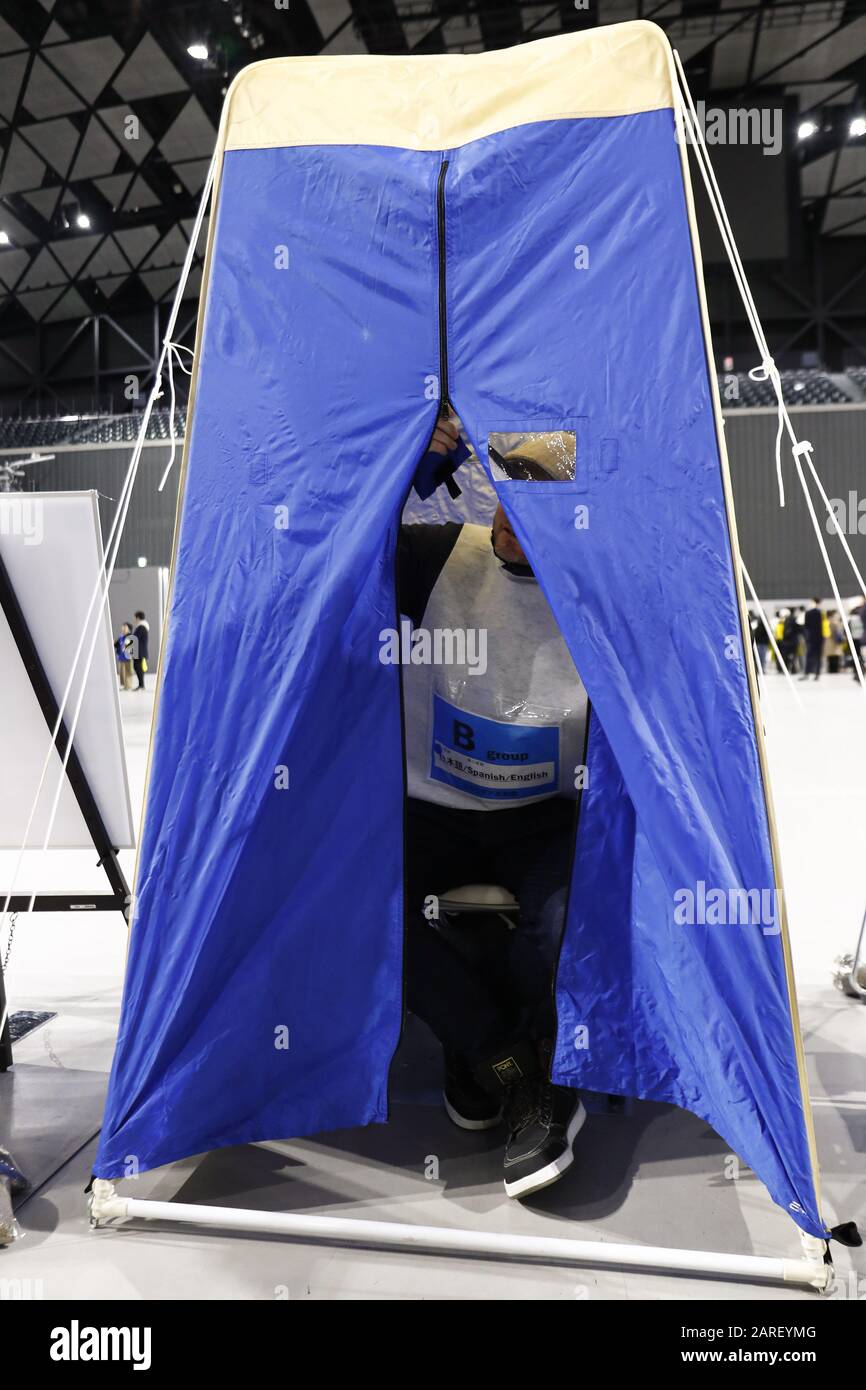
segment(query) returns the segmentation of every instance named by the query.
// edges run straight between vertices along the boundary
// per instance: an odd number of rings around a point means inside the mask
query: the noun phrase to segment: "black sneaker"
[[[525,1197],[557,1181],[573,1163],[573,1143],[586,1118],[586,1112],[578,1094],[570,1088],[554,1085],[544,1076],[519,1082],[509,1090],[504,1109],[509,1132],[504,1161],[504,1183],[506,1194],[512,1198]]]
[[[454,1124],[465,1130],[488,1130],[500,1124],[502,1116],[502,1103],[500,1097],[492,1096],[478,1083],[469,1064],[458,1054],[444,1050],[444,1080],[443,1099],[446,1112]]]

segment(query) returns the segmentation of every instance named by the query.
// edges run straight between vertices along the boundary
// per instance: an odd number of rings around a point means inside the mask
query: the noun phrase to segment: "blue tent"
[[[555,1081],[678,1104],[709,1122],[807,1233],[825,1234],[744,607],[687,169],[677,127],[670,48],[657,27],[639,21],[475,56],[286,58],[246,68],[231,88],[222,124],[173,571],[122,1016],[96,1173],[110,1178],[216,1147],[387,1120],[387,1074],[402,1028],[404,770],[399,667],[379,662],[379,631],[396,623],[395,550],[400,515],[442,403],[451,402],[486,467],[490,434],[567,431],[576,444],[571,478],[495,482],[586,685],[592,708],[568,913],[556,984]]]

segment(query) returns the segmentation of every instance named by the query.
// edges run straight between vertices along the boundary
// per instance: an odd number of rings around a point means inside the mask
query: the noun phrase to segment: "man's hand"
[[[456,419],[450,415],[439,417],[427,450],[443,456],[450,453],[456,448],[459,438],[459,429]]]

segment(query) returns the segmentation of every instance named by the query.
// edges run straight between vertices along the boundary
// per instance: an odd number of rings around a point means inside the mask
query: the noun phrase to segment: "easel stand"
[[[0,556],[0,603],[50,733],[57,727],[55,745],[61,762],[69,751],[65,774],[72,789],[98,856],[98,865],[104,869],[111,891],[103,894],[66,892],[53,893],[15,893],[10,898],[7,910],[11,913],[26,911],[46,912],[69,911],[119,911],[129,918],[130,890],[119,862],[117,849],[111,842],[93,793],[74,747],[70,748],[68,730],[63,719],[58,723],[59,707],[5,565]],[[0,1039],[0,1071],[5,1071],[13,1063],[8,1015]],[[0,1014],[5,1013],[5,994],[0,964]],[[6,894],[0,890],[0,904],[6,904]]]

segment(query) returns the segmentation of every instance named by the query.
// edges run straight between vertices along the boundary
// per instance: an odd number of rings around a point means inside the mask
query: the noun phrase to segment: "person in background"
[[[115,648],[117,668],[119,680],[119,686],[122,691],[132,689],[132,647],[131,626],[127,621],[121,624],[120,632],[115,640]]]
[[[789,673],[793,673],[797,668],[797,654],[799,642],[799,629],[794,611],[782,610],[784,619],[782,639],[779,644],[782,658]]]
[[[858,666],[862,666],[862,651],[866,634],[866,595],[860,599],[859,604],[850,610],[848,622],[854,648],[852,653],[853,671],[853,679],[858,680]]]
[[[812,607],[804,613],[803,624],[805,639],[805,663],[802,681],[813,675],[816,681],[820,676],[824,642],[824,616],[820,604],[820,599],[816,597],[812,601]]]
[[[827,668],[828,674],[836,674],[840,671],[841,659],[845,644],[844,631],[837,611],[833,610],[825,617],[825,653],[827,660]]]
[[[766,671],[768,649],[770,640],[769,635],[763,615],[759,612],[756,614],[750,611],[750,626],[752,634],[752,639],[756,650],[758,665],[762,674]]]
[[[145,678],[148,668],[149,642],[149,625],[143,612],[138,610],[135,614],[135,624],[133,635],[135,642],[133,664],[138,681],[136,689],[140,691],[145,691]]]
[[[784,656],[784,639],[785,617],[787,610],[783,609],[777,609],[775,614],[774,625],[774,635],[776,642],[776,646],[780,655]],[[778,658],[775,652],[773,659],[777,670],[781,673]]]
[[[792,670],[798,672],[803,671],[805,660],[805,623],[806,609],[804,605],[799,605],[794,609],[795,629],[795,643]]]

